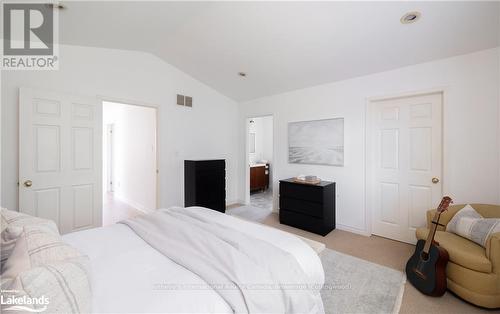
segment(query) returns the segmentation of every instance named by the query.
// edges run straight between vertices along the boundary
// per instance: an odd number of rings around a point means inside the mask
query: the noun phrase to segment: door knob
[[[24,182],[24,186],[27,187],[31,187],[32,185],[32,181],[31,180],[27,180]]]
[[[432,178],[432,183],[435,184],[439,183],[440,179],[439,181],[439,178],[435,177]]]

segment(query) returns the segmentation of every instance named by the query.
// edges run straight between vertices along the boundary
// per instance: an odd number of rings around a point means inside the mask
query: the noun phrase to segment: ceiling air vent
[[[185,106],[184,105],[184,96],[179,94],[177,94],[177,105]]]

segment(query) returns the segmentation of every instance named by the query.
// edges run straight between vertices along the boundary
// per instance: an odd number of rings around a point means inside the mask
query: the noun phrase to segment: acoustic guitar
[[[449,256],[447,251],[439,246],[434,240],[435,233],[439,224],[439,220],[442,213],[447,210],[452,201],[451,197],[445,196],[441,201],[432,221],[431,229],[426,240],[418,240],[416,247],[415,252],[406,264],[406,274],[408,279],[414,287],[424,294],[432,296],[442,296],[445,292],[447,288],[446,273],[446,266],[448,262]]]

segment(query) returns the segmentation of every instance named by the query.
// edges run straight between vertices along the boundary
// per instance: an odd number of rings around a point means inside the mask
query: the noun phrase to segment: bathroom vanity
[[[269,164],[252,164],[254,165],[250,165],[250,190],[251,192],[260,190],[263,191],[267,190],[269,187]]]

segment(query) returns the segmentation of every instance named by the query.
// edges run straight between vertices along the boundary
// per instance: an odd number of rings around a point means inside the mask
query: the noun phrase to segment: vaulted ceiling
[[[245,2],[91,2],[65,2],[66,9],[60,11],[60,42],[67,44],[143,51],[152,53],[222,93],[238,101],[252,99],[291,90],[354,77],[499,46],[500,36],[500,4],[496,2]],[[417,23],[405,25],[400,23],[401,16],[408,11],[419,11],[423,15]],[[240,71],[248,73],[246,79],[236,75]]]

